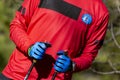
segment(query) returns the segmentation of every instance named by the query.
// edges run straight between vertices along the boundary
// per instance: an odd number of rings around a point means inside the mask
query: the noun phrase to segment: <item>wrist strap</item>
[[[72,71],[75,71],[75,64],[76,66],[75,62],[72,62]]]

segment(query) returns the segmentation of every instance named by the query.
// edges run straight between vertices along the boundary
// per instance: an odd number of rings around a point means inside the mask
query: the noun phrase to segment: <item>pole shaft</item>
[[[55,80],[55,78],[57,74],[57,72],[54,72],[54,73],[51,80]]]
[[[32,64],[29,69],[28,72],[25,77],[24,80],[27,80],[34,66],[36,62],[36,60],[33,60]]]

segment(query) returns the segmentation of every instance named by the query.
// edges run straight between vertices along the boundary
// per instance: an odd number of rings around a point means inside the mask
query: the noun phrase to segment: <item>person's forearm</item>
[[[25,22],[21,22],[25,20],[23,19],[22,21],[18,20],[18,17],[15,17],[11,23],[10,26],[10,38],[15,44],[17,48],[23,52],[27,53],[28,48],[32,45],[33,42],[32,41],[27,34],[26,29],[27,29],[25,24],[23,23]]]
[[[71,61],[75,62],[75,70],[74,71],[76,72],[84,70],[89,68],[91,65],[93,61],[96,56],[96,54],[93,55],[92,53],[85,53],[81,55],[81,56],[74,59]]]

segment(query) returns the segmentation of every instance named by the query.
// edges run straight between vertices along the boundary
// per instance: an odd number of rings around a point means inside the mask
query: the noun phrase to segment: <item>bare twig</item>
[[[92,70],[92,72],[99,74],[106,75],[110,74],[108,75],[112,74],[120,74],[120,71],[116,69],[116,68],[113,63],[109,60],[108,61],[109,65],[112,69],[112,71],[105,71],[107,72],[103,71],[99,71],[92,67],[90,67],[90,70]]]
[[[106,75],[111,74],[120,74],[120,71],[112,71],[106,72],[98,71],[91,67],[90,70],[92,70],[92,72],[94,72],[98,74]]]
[[[115,37],[115,35],[113,29],[113,25],[114,24],[110,23],[110,27],[112,27],[110,29],[112,37],[114,41],[114,42],[119,49],[120,47],[120,46]]]
[[[109,60],[108,61],[108,62],[110,66],[113,70],[114,71],[116,72],[117,70],[114,66],[112,62]]]
[[[110,38],[106,40],[105,40],[104,44],[106,44],[112,41],[114,39],[112,37]],[[117,34],[114,34],[115,37],[120,36],[120,31],[119,31],[117,32],[115,33]]]
[[[117,9],[120,14],[120,1],[118,0],[116,0],[116,3],[115,1]]]

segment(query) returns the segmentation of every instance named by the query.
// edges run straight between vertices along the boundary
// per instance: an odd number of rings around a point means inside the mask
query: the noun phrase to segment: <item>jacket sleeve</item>
[[[92,62],[95,58],[98,52],[98,51],[102,45],[103,43],[104,38],[106,33],[108,23],[109,15],[110,14],[105,14],[107,15],[102,16],[100,19],[96,21],[95,25],[94,25],[90,27],[86,36],[86,44],[82,52],[81,56],[78,57],[72,60],[74,61],[76,65],[75,70],[75,72],[78,71],[84,70],[90,67],[92,63]]]
[[[33,44],[33,43],[32,39],[30,39],[27,33],[27,30],[28,26],[33,14],[34,14],[34,10],[35,10],[39,2],[38,1],[40,0],[24,0],[21,6],[18,10],[18,12],[17,10],[15,16],[10,25],[10,38],[15,44],[17,48],[18,49],[24,53],[27,53],[28,48]]]

